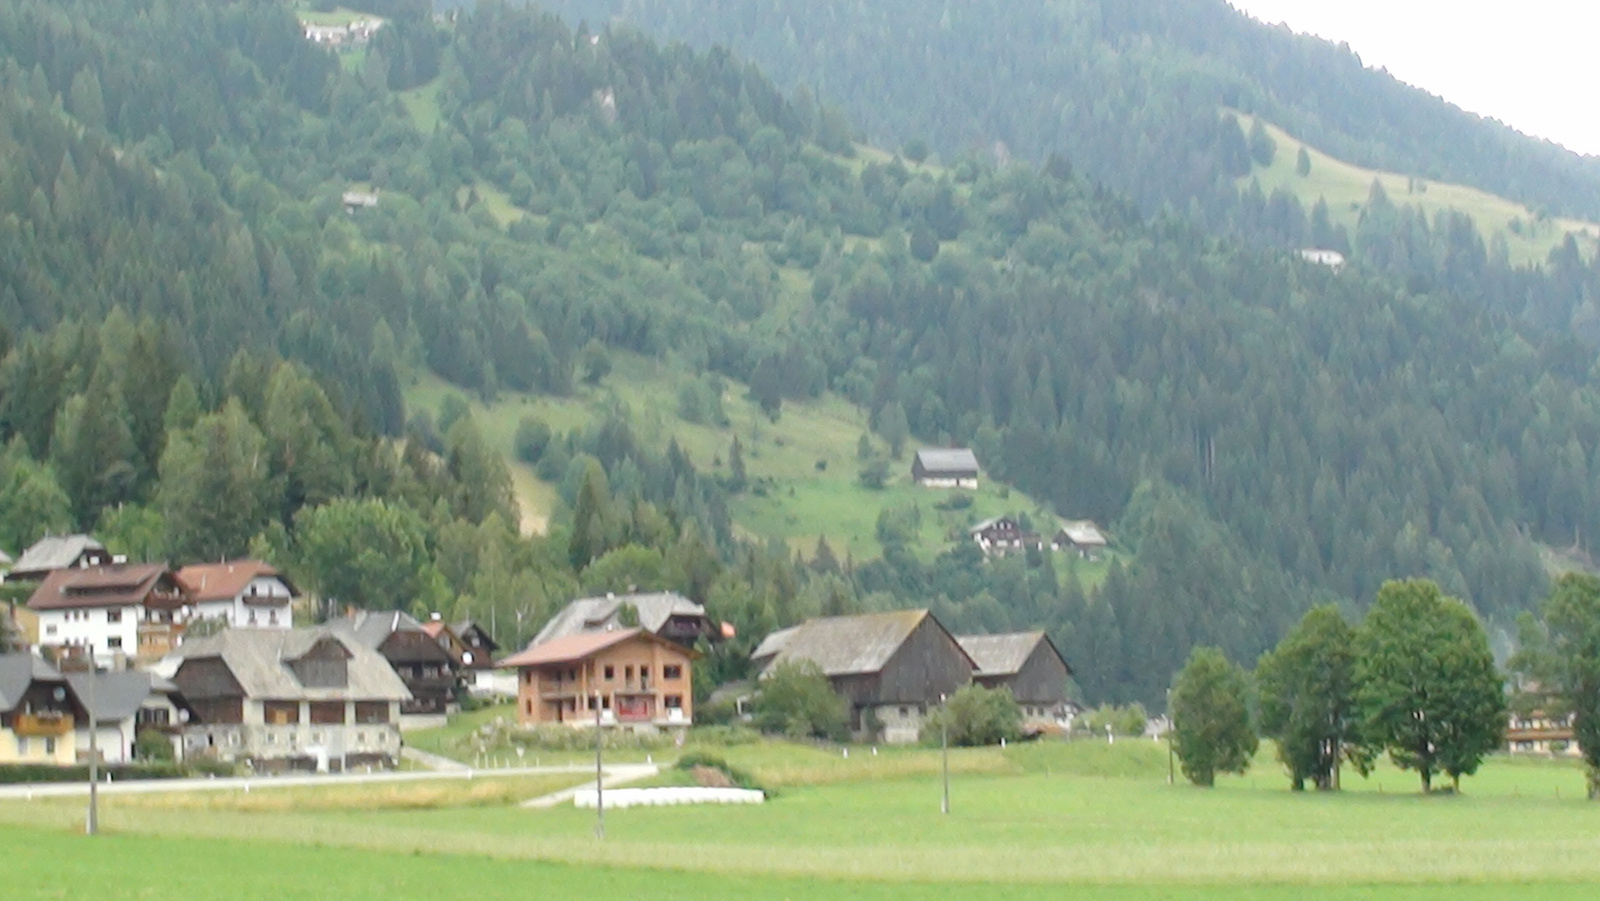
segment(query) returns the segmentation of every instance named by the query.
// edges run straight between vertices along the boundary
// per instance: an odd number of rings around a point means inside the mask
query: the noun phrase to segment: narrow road
[[[601,781],[605,788],[612,788],[651,778],[659,773],[659,767],[653,764],[621,764],[605,768],[604,777]],[[527,809],[547,809],[569,801],[580,791],[593,791],[596,785],[592,780],[581,785],[576,786],[523,802],[521,806]]]
[[[585,774],[594,772],[591,765],[558,766],[430,771],[356,773],[177,779],[133,780],[99,784],[101,794],[127,794],[258,789],[416,782],[447,779],[462,780],[559,774]],[[0,801],[87,795],[88,788],[85,782],[24,784],[0,786]],[[620,765],[607,768],[607,774],[642,769],[644,765]]]

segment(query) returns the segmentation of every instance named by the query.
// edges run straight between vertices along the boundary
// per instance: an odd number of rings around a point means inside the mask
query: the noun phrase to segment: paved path
[[[470,771],[472,767],[459,761],[409,746],[404,746],[401,751],[402,759],[409,760],[434,771],[457,773]]]
[[[603,787],[612,788],[628,784],[652,777],[659,773],[659,767],[653,764],[620,764],[604,768]],[[521,806],[528,809],[547,809],[569,801],[580,791],[595,791],[595,781],[588,781],[581,785],[576,786],[523,802]]]
[[[470,769],[443,771],[384,771],[368,773],[324,774],[180,779],[132,780],[99,784],[99,791],[104,794],[118,794],[265,789],[295,787],[414,782],[447,779],[462,779],[592,773],[592,766],[573,765],[517,768]],[[47,783],[0,786],[0,800],[30,800],[36,798],[80,796],[88,794],[85,782]],[[620,765],[610,770],[619,771],[641,768]]]

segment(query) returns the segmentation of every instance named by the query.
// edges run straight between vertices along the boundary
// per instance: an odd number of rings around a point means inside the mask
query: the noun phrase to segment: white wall
[[[97,662],[103,665],[112,665],[119,654],[134,657],[138,650],[138,625],[143,609],[137,605],[128,606],[75,608],[63,610],[48,610],[39,612],[39,645],[47,647],[82,646],[93,648]],[[117,622],[111,622],[111,613],[119,617]],[[113,647],[114,638],[118,646]]]

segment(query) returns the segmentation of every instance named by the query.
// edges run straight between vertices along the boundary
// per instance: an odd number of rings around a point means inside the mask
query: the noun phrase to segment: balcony
[[[62,713],[42,712],[31,714],[18,714],[13,718],[12,731],[20,737],[58,737],[68,734],[73,730],[74,722],[72,716]]]

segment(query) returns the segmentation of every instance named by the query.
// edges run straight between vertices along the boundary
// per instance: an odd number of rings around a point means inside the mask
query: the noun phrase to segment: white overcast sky
[[[1600,155],[1600,41],[1600,0],[1229,0],[1237,8],[1267,23],[1285,23],[1292,29],[1350,45],[1368,67],[1385,68],[1395,77],[1442,97],[1464,109],[1499,120],[1523,132],[1555,141],[1579,153]]]

